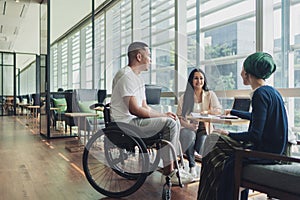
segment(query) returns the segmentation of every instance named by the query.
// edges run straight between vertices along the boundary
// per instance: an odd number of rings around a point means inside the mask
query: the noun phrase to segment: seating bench
[[[300,192],[299,188],[300,182],[300,158],[291,157],[285,156],[269,153],[247,150],[236,150],[235,167],[235,200],[238,200],[240,196],[240,187],[252,189],[266,194],[270,197],[281,199],[286,199],[290,200],[295,199],[300,199]],[[272,164],[268,165],[258,164],[253,164],[242,166],[242,159],[251,157],[252,158],[263,158],[273,160],[281,161],[285,163],[291,163],[289,164]]]

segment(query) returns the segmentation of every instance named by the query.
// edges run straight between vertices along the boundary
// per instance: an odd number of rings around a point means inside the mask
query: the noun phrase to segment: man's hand
[[[190,121],[190,129],[194,130],[192,131],[197,131],[199,126],[199,122],[195,121]]]
[[[167,117],[169,117],[176,121],[177,117],[177,115],[171,112],[166,112],[168,113],[165,113]]]

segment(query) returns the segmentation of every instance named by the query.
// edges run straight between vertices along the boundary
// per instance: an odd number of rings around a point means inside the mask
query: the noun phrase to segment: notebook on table
[[[219,117],[222,119],[238,119],[238,117],[233,115],[220,115]]]

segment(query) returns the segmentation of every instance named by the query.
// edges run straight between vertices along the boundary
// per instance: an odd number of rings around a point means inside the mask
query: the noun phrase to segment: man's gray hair
[[[136,55],[138,54],[139,50],[144,50],[149,46],[146,43],[142,42],[134,42],[130,44],[128,48],[128,53],[127,53],[129,61],[129,64],[134,58],[135,60]]]

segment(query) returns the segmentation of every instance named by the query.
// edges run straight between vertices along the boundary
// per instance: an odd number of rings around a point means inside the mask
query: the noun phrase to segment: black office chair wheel
[[[104,195],[115,198],[127,196],[138,190],[143,184],[148,176],[149,166],[149,156],[145,145],[142,140],[134,136],[136,133],[132,130],[130,126],[125,126],[121,128],[117,126],[110,126],[99,131],[90,138],[84,150],[83,157],[83,168],[87,179],[94,189]]]

